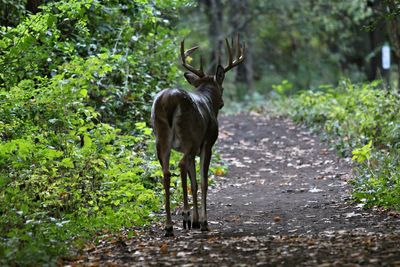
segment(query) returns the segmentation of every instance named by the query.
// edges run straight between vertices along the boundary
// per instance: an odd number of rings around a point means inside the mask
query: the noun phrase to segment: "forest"
[[[150,121],[152,102],[156,94],[166,88],[191,88],[185,81],[179,59],[179,43],[185,39],[188,47],[199,45],[209,72],[215,72],[219,56],[225,60],[225,39],[238,35],[246,45],[245,62],[225,78],[223,115],[251,112],[289,118],[297,124],[304,125],[328,144],[335,155],[352,160],[351,196],[353,203],[362,203],[365,209],[379,208],[397,214],[400,208],[400,2],[396,0],[352,0],[346,1],[246,0],[72,0],[68,1],[46,0],[0,0],[0,265],[15,266],[63,265],[63,260],[88,246],[88,242],[104,234],[122,235],[126,238],[137,238],[139,229],[163,221],[162,215],[164,198],[161,169],[156,156],[155,140]],[[180,205],[182,192],[179,176],[179,153],[173,153],[170,161],[172,176],[171,186],[173,208]],[[232,170],[219,149],[215,149],[210,168],[211,184],[220,177],[229,176]],[[386,58],[381,54],[384,48],[390,48]],[[193,55],[193,65],[201,60]]]

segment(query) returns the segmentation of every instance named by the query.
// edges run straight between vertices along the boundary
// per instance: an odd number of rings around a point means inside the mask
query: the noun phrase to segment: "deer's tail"
[[[157,94],[156,96],[153,103],[151,114],[151,119],[153,128],[157,128],[156,123],[161,123],[168,124],[169,128],[172,128],[173,123],[174,115],[178,106],[175,100],[175,97],[170,97],[172,96],[171,91],[174,91],[172,90],[164,90]]]

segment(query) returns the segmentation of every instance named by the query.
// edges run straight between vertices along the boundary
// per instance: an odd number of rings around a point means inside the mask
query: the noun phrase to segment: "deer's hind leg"
[[[166,225],[165,226],[165,237],[173,236],[173,227],[171,215],[170,204],[170,182],[171,174],[169,170],[169,164],[171,148],[171,142],[172,138],[170,128],[165,124],[159,123],[157,126],[157,131],[161,133],[156,139],[156,143],[157,155],[160,163],[162,167],[163,175],[163,181],[165,196]]]
[[[198,188],[197,184],[195,168],[195,156],[188,156],[188,171],[191,181],[191,188],[193,200],[193,205],[192,224],[192,229],[196,229],[200,228],[199,219],[198,207],[197,196],[197,192]]]
[[[207,218],[207,210],[206,203],[208,187],[208,174],[209,168],[212,152],[211,146],[204,145],[201,150],[200,161],[200,166],[201,184],[202,200],[201,198],[202,203],[201,207],[202,211],[202,215],[201,230],[204,231],[209,231],[208,223]]]
[[[189,205],[188,204],[188,197],[187,182],[188,162],[187,158],[185,155],[181,160],[179,164],[180,166],[180,171],[182,183],[183,194],[184,206],[182,214],[183,218],[183,228],[186,229],[188,228],[190,230],[192,225],[191,222]]]

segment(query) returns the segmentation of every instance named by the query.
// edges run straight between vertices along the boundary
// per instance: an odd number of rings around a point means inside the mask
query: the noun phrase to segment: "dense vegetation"
[[[15,26],[1,26],[0,48],[0,196],[0,266],[9,261],[20,264],[45,262],[52,263],[57,259],[54,255],[63,255],[71,243],[78,245],[82,239],[101,229],[114,230],[126,227],[142,225],[149,221],[149,215],[160,208],[162,199],[159,168],[154,156],[152,131],[148,128],[149,112],[153,95],[162,88],[170,86],[179,73],[174,63],[176,55],[176,39],[179,35],[174,26],[177,12],[187,2],[183,1],[108,1],[71,1],[49,2],[41,7],[38,13],[14,18]]]
[[[372,83],[360,84],[353,84],[349,81],[343,80],[338,87],[322,86],[316,91],[302,91],[297,95],[287,99],[278,101],[280,106],[298,122],[306,124],[330,140],[332,145],[341,156],[351,157],[357,166],[354,178],[352,182],[354,186],[353,193],[355,199],[366,204],[366,207],[379,206],[400,210],[400,152],[400,100],[397,94],[382,90],[381,82],[377,81]]]

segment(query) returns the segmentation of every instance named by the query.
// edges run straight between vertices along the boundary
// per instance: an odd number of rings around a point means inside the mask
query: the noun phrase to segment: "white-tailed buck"
[[[211,160],[212,148],[218,137],[218,125],[217,116],[219,111],[224,105],[222,97],[223,91],[222,84],[226,73],[244,60],[244,47],[240,46],[239,35],[234,49],[233,38],[230,45],[226,38],[226,45],[228,57],[228,64],[224,67],[218,64],[214,75],[207,75],[203,70],[203,60],[200,56],[200,68],[197,69],[187,63],[186,58],[199,48],[196,46],[184,52],[184,41],[181,42],[180,53],[183,67],[189,71],[183,74],[187,81],[197,89],[193,92],[189,92],[179,89],[166,89],[157,94],[153,102],[151,118],[156,139],[157,155],[163,171],[163,183],[165,192],[166,230],[165,236],[173,236],[173,228],[170,207],[170,181],[169,162],[171,149],[181,152],[183,156],[179,164],[182,183],[184,204],[182,215],[184,229],[199,228],[203,231],[208,231],[206,203],[209,165]],[[195,168],[195,155],[200,155],[200,167],[202,199],[202,217],[200,223],[199,218],[197,199],[197,186]],[[188,201],[187,174],[189,174],[193,199],[193,213],[191,219]],[[235,51],[236,49],[236,59],[232,58]]]

